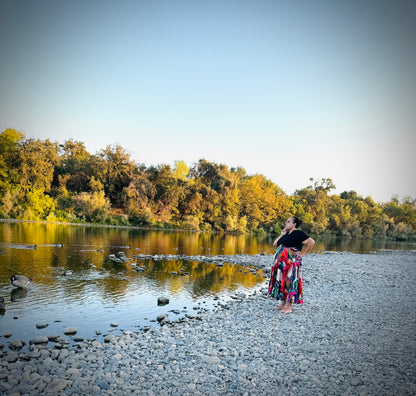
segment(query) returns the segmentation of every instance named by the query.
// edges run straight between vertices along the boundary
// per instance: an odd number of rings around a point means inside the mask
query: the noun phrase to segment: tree
[[[31,139],[25,139],[20,145],[20,149],[19,153],[20,157],[20,162],[19,181],[23,191],[29,191],[35,189],[44,192],[50,192],[55,167],[60,161],[58,153],[59,149],[57,143],[51,143],[48,139],[44,141]]]
[[[105,194],[109,198],[111,203],[116,207],[121,207],[122,203],[123,189],[129,186],[132,181],[137,170],[136,164],[132,161],[128,152],[118,144],[114,145],[107,145],[107,147],[98,154],[97,159],[97,177],[104,186]]]
[[[335,189],[335,186],[331,178],[324,178],[320,180],[314,180],[312,177],[310,180],[313,184],[306,187],[300,190],[296,190],[294,195],[296,203],[301,203],[304,207],[306,212],[310,214],[312,218],[312,221],[309,225],[311,233],[320,233],[324,232],[329,223],[328,212],[328,207],[330,200],[329,194],[330,190]]]
[[[144,225],[149,225],[155,221],[151,208],[157,191],[154,185],[150,181],[147,172],[142,169],[139,173],[134,175],[133,179],[129,185],[123,189],[122,200],[123,209],[127,214],[130,220],[133,224]]]
[[[398,196],[394,196],[391,201],[387,203],[382,206],[382,212],[389,217],[393,218],[393,219],[396,224],[401,223],[409,225],[413,231],[416,231],[416,200],[409,197],[405,197],[400,203]]]
[[[173,172],[174,175],[177,180],[186,181],[189,174],[189,168],[185,162],[183,161],[175,161]]]
[[[4,196],[7,192],[18,186],[19,182],[20,158],[19,152],[20,150],[20,141],[24,138],[24,134],[13,129],[7,128],[4,132],[0,134],[0,198]]]
[[[247,219],[249,229],[255,230],[259,225],[269,227],[273,227],[276,221],[284,221],[289,214],[291,206],[291,202],[279,187],[267,179],[263,175],[245,176],[240,185],[240,211],[239,216]]]
[[[151,182],[156,189],[155,200],[155,211],[162,222],[170,222],[174,217],[174,216],[179,214],[178,207],[178,201],[183,198],[184,188],[183,190],[183,185],[175,176],[170,166],[168,165],[160,165],[156,167],[150,167],[148,170],[150,183]]]
[[[91,178],[96,174],[96,159],[88,153],[83,142],[81,142],[70,139],[66,141],[63,147],[63,153],[61,156],[61,162],[56,168],[56,176],[61,176],[68,175],[65,179],[65,186],[69,191],[76,192],[89,191]],[[55,185],[59,185],[59,179],[55,176]]]

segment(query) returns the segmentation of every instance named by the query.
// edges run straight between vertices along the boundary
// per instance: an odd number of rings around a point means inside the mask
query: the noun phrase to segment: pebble
[[[309,255],[303,259],[304,289],[304,305],[292,306],[293,314],[286,315],[275,310],[277,302],[267,297],[267,278],[259,292],[239,294],[232,301],[204,314],[187,315],[189,319],[169,322],[166,314],[156,318],[162,326],[148,327],[144,332],[125,331],[119,335],[106,335],[103,341],[87,340],[77,344],[64,344],[58,336],[48,336],[49,341],[60,342],[60,350],[52,344],[43,345],[32,343],[27,354],[5,351],[0,358],[0,392],[8,395],[29,394],[74,395],[78,394],[111,395],[141,394],[146,395],[256,395],[295,394],[303,396],[316,395],[364,395],[385,394],[416,395],[415,373],[416,369],[416,341],[415,278],[416,252],[391,251],[368,254],[340,253],[325,252]],[[253,256],[241,255],[227,257],[211,256],[209,260],[244,264],[266,273],[273,257],[262,254]]]

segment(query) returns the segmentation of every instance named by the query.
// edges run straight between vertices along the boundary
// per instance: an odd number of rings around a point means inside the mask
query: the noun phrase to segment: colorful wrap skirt
[[[273,264],[271,271],[271,276],[268,289],[268,295],[275,299],[299,304],[303,304],[303,289],[302,266],[302,259],[295,254],[296,249],[292,248],[287,248],[282,245],[280,245],[275,252]]]

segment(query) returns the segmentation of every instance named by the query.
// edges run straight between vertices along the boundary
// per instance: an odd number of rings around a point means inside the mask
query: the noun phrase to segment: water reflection
[[[147,325],[160,313],[175,311],[183,315],[189,310],[201,305],[212,306],[215,296],[225,297],[239,290],[249,290],[265,281],[260,274],[244,273],[240,267],[229,264],[220,268],[211,263],[192,262],[183,260],[138,260],[136,254],[200,254],[209,255],[221,253],[245,252],[258,253],[263,246],[261,242],[249,237],[240,237],[230,240],[219,235],[164,232],[149,232],[127,229],[92,227],[81,227],[39,224],[3,223],[0,227],[0,248],[4,250],[0,258],[0,279],[1,295],[5,297],[7,307],[0,319],[0,336],[6,331],[12,332],[16,337],[29,338],[35,335],[62,334],[63,328],[69,325],[79,327],[78,335],[91,337],[97,329],[105,330],[110,322],[119,322],[121,328],[133,328]],[[24,289],[13,288],[10,284],[10,277],[14,274],[24,275],[32,279],[31,285]],[[111,254],[119,255],[120,251],[126,255],[127,262],[115,262],[110,259]],[[157,297],[164,295],[171,301],[165,307],[157,305]],[[47,330],[36,329],[36,323],[48,323]],[[138,272],[137,267],[144,267]]]
[[[383,250],[412,250],[416,249],[416,243],[384,240],[361,239],[343,238],[339,238],[317,237],[314,249],[315,252],[324,251],[345,251],[359,253],[365,253]]]
[[[20,289],[13,289],[10,294],[10,298],[12,302],[16,302],[20,300],[25,298],[27,295],[27,289],[22,289],[18,288]]]
[[[21,223],[0,223],[0,296],[5,298],[5,310],[0,313],[0,337],[9,330],[17,337],[28,338],[35,335],[62,334],[64,328],[70,325],[79,328],[79,335],[89,337],[98,329],[105,330],[111,322],[119,322],[120,328],[131,329],[148,325],[158,314],[175,311],[183,315],[189,309],[214,306],[214,297],[224,299],[239,291],[249,291],[263,283],[262,273],[252,273],[239,266],[229,264],[219,267],[212,263],[195,262],[183,260],[138,260],[136,254],[180,255],[255,254],[262,252],[273,253],[272,238],[259,238],[243,235],[238,236],[203,233],[148,231],[132,229],[57,225],[53,224]],[[324,239],[317,238],[316,251],[330,250],[367,251],[381,249],[415,249],[414,245],[389,242]],[[32,279],[32,284],[26,289],[14,289],[9,282],[12,274],[22,274]],[[127,261],[118,263],[111,260],[109,255],[126,254]],[[168,297],[170,301],[167,306],[158,306],[157,301],[158,296]],[[35,325],[40,322],[49,323],[47,330],[38,330]],[[170,313],[172,321],[179,315]],[[65,271],[73,271],[68,275],[64,275]]]

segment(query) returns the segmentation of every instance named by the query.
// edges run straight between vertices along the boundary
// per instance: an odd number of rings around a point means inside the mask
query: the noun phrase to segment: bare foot
[[[292,311],[289,307],[289,309],[285,308],[287,309],[282,309],[281,312],[284,313],[292,313]]]

